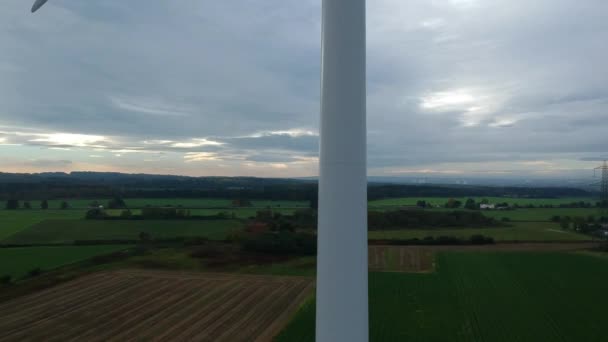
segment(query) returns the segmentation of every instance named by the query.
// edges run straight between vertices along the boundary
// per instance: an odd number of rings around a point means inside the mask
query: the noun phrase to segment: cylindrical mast
[[[368,270],[367,247],[367,183],[366,160],[366,49],[365,0],[323,0],[322,29],[322,57],[320,151],[319,203],[318,222],[318,256],[316,302],[316,341],[321,342],[350,341],[368,341]]]

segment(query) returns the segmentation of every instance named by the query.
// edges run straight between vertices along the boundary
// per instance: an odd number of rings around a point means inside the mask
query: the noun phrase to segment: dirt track
[[[94,274],[37,293],[0,304],[0,341],[124,341],[129,340],[176,341],[268,341],[281,329],[303,300],[313,291],[313,278],[168,272],[158,271],[125,270]]]

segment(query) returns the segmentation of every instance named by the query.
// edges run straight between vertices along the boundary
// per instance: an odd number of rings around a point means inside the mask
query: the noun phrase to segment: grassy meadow
[[[60,219],[64,220],[73,219],[80,219],[84,217],[85,212],[81,210],[75,211],[77,210],[0,210],[0,242],[4,239],[20,231],[28,228],[33,225],[49,219]]]
[[[464,204],[468,198],[473,198],[476,202],[480,202],[484,199],[487,199],[491,203],[501,203],[506,202],[510,205],[517,204],[521,206],[528,205],[532,205],[536,206],[543,205],[552,205],[556,206],[562,204],[566,204],[583,201],[594,204],[599,200],[596,198],[571,197],[549,198],[532,198],[510,197],[479,197],[474,196],[470,197],[454,197],[455,200],[459,200]],[[370,208],[412,205],[416,205],[417,201],[423,200],[435,206],[443,206],[451,197],[404,197],[402,198],[393,198],[369,201]]]
[[[437,272],[428,274],[412,273],[370,273],[370,341],[497,341],[603,341],[605,336],[605,308],[608,304],[608,298],[603,294],[608,286],[608,259],[582,254],[568,253],[514,252],[501,253],[487,252],[451,252],[439,254],[437,260]],[[310,299],[300,310],[276,340],[281,341],[314,341],[314,322],[315,312],[314,299]],[[582,315],[584,319],[573,319]]]
[[[579,241],[590,240],[590,237],[570,231],[565,231],[560,228],[559,224],[551,222],[512,222],[504,227],[474,228],[452,229],[414,229],[369,231],[368,235],[370,239],[402,239],[404,240],[417,238],[422,239],[429,236],[435,237],[444,236],[450,236],[463,239],[467,239],[474,235],[482,235],[494,238],[495,241]]]
[[[26,276],[28,272],[36,268],[39,268],[44,271],[48,270],[87,259],[96,255],[105,254],[128,248],[128,246],[105,245],[101,246],[72,246],[50,247],[34,247],[12,248],[0,248],[0,276],[8,275],[14,279],[18,279]]]
[[[181,237],[205,237],[218,240],[226,238],[229,234],[242,228],[242,222],[234,220],[208,220],[203,221],[189,220],[120,220],[116,221],[110,220],[60,220],[46,220],[33,225],[14,234],[1,242],[9,244],[49,244],[70,243],[76,240],[137,240],[141,232],[149,233],[151,237],[159,239]]]

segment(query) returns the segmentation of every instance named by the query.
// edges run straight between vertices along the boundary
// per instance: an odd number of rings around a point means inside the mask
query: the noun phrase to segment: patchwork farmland
[[[50,336],[57,340],[92,341],[156,340],[239,341],[268,341],[279,332],[304,299],[311,295],[313,287],[313,279],[306,277],[287,277],[128,270],[93,274],[37,293],[0,304],[0,341],[44,340]]]

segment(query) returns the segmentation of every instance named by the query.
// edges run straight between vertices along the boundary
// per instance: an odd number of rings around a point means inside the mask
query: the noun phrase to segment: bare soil
[[[166,271],[122,270],[93,274],[26,296],[0,304],[0,341],[44,340],[49,341],[117,341],[145,340],[160,341],[269,341],[281,330],[303,301],[313,292],[314,279],[306,277],[286,277],[209,273],[190,273]]]

